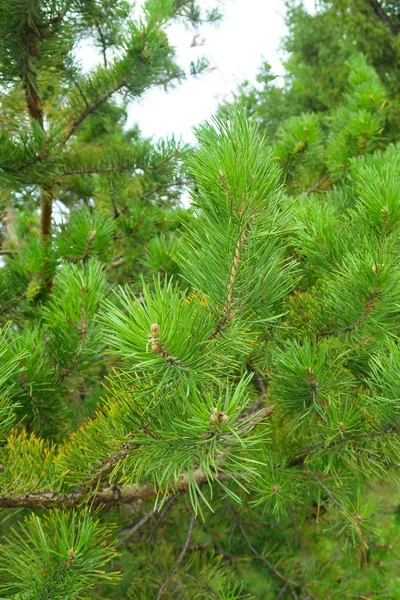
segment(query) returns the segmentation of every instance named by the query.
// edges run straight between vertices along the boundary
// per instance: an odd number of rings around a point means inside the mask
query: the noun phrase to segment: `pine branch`
[[[214,330],[209,337],[210,340],[214,339],[219,335],[226,324],[233,316],[231,309],[232,309],[234,302],[234,288],[240,264],[241,264],[243,251],[245,246],[246,238],[253,217],[250,217],[248,223],[244,226],[235,248],[234,255],[227,286],[227,294],[226,301]],[[241,216],[243,213],[243,209],[240,214]]]
[[[124,504],[130,504],[134,502],[142,502],[149,499],[155,498],[163,492],[155,489],[151,484],[133,485],[113,486],[98,489],[92,492],[79,490],[67,493],[51,492],[24,493],[18,496],[0,496],[0,508],[22,508],[53,509],[57,508],[70,509],[76,508],[87,503],[94,507],[103,506],[103,507],[120,506]],[[182,474],[175,487],[174,493],[185,492],[189,489],[190,480],[187,474]],[[192,476],[198,486],[208,483],[209,479],[201,470],[195,470]],[[222,481],[228,477],[221,473],[218,478]]]
[[[37,121],[44,132],[44,122],[43,103],[38,91],[38,87],[35,67],[32,66],[32,58],[40,58],[37,42],[38,33],[30,26],[27,26],[27,31],[25,43],[25,48],[26,54],[23,58],[22,65],[22,81],[28,110],[32,120]],[[52,205],[53,201],[53,194],[52,187],[48,185],[42,185],[40,191],[40,235],[45,241],[49,240],[51,233]],[[31,160],[34,162],[41,159],[41,152],[36,158]]]
[[[60,172],[58,176],[82,175],[89,174],[116,173],[120,172],[129,171],[134,171],[137,167],[137,165],[122,165],[120,166],[104,168],[89,168],[73,169],[65,171]]]
[[[316,334],[317,339],[341,334],[342,333],[348,333],[353,331],[362,325],[368,317],[372,310],[375,304],[375,297],[379,292],[379,288],[374,288],[370,297],[366,301],[365,309],[361,316],[357,321],[350,325],[346,327],[340,328],[336,330],[322,330]]]
[[[85,249],[82,255],[77,257],[73,256],[67,256],[61,258],[66,261],[73,262],[77,262],[84,261],[88,259],[93,242],[97,232],[94,230],[89,233],[89,235],[87,243],[85,247]]]
[[[0,508],[27,508],[50,509],[58,508],[71,509],[87,503],[93,506],[118,506],[157,497],[163,494],[163,490],[154,488],[151,484],[99,487],[101,481],[105,479],[119,462],[125,458],[127,453],[136,448],[136,444],[126,443],[120,453],[114,455],[104,461],[99,471],[91,481],[75,490],[67,493],[49,491],[26,493],[15,496],[0,496]],[[210,482],[209,476],[204,474],[203,470],[197,469],[190,476],[186,473],[181,474],[175,485],[171,486],[174,494],[187,491],[194,480],[199,487]],[[271,407],[267,407],[252,416],[243,419],[243,425],[236,434],[245,434],[260,423],[271,414]],[[215,478],[220,481],[225,481],[231,478],[221,471]]]
[[[82,124],[89,114],[92,114],[101,107],[102,104],[112,97],[112,95],[122,89],[127,83],[125,79],[123,79],[116,84],[109,90],[103,94],[103,95],[90,105],[86,107],[84,111],[74,120],[70,128],[64,138],[59,144],[59,146],[64,146],[67,142],[75,132],[78,127]]]
[[[24,293],[17,297],[12,300],[6,304],[2,306],[0,310],[0,314],[4,314],[5,313],[10,309],[21,301],[26,297],[26,290]]]
[[[394,424],[393,426],[386,426],[382,429],[370,431],[371,432],[361,434],[344,436],[339,440],[334,440],[328,444],[323,442],[315,445],[305,450],[299,455],[287,461],[286,466],[287,468],[300,467],[304,468],[307,457],[321,450],[329,450],[339,448],[344,444],[367,438],[370,439],[392,433],[396,434],[400,432]]]

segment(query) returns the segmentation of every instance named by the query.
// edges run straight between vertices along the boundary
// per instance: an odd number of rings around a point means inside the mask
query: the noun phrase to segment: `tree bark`
[[[41,58],[37,44],[37,32],[28,26],[25,45],[26,55],[23,60],[22,69],[22,73],[23,85],[27,106],[31,119],[36,121],[44,131],[44,121],[43,102],[38,92],[36,75],[34,65],[32,65],[32,60]],[[40,237],[44,240],[48,240],[51,235],[52,211],[53,195],[52,186],[48,185],[42,185],[40,191]]]
[[[383,8],[378,0],[370,0],[370,3],[376,15],[380,21],[387,25],[391,32],[393,36],[397,36],[398,32],[398,28],[392,21],[385,12]]]

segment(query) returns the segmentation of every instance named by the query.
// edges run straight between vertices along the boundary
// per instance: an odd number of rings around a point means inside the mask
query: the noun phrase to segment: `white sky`
[[[183,25],[173,24],[167,31],[171,44],[176,47],[179,62],[187,71],[191,61],[195,61],[200,55],[206,55],[211,62],[213,70],[196,78],[190,77],[175,89],[167,92],[159,88],[150,90],[139,100],[132,103],[129,112],[129,125],[138,122],[143,135],[156,138],[173,134],[189,142],[195,141],[191,128],[211,116],[220,102],[228,97],[245,78],[255,83],[255,76],[264,57],[270,62],[275,73],[282,74],[282,69],[279,58],[279,44],[286,31],[283,20],[284,0],[222,0],[221,3],[225,17],[218,26],[209,25],[200,27],[198,40],[202,45],[191,47],[195,31],[186,29]],[[85,68],[92,66],[98,59],[93,49],[85,47],[80,56]],[[314,5],[314,0],[304,0],[304,4],[312,11]],[[213,5],[211,0],[202,0],[202,4]]]

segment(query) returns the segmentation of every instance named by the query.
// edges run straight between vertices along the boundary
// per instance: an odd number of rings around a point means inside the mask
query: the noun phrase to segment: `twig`
[[[12,300],[6,304],[2,306],[0,310],[0,314],[2,314],[4,313],[17,304],[26,297],[26,290],[24,293],[17,297]]]
[[[313,184],[306,189],[305,193],[308,194],[318,190],[322,184],[326,182],[330,178],[331,174],[328,172],[322,177]]]
[[[275,600],[280,600],[289,585],[289,582],[286,582],[276,597]]]
[[[93,113],[105,102],[115,93],[122,89],[126,84],[125,78],[116,84],[109,90],[103,94],[103,95],[90,105],[86,107],[84,111],[73,121],[70,128],[64,138],[60,143],[59,146],[65,145],[66,143],[75,132],[76,130],[86,118],[88,115]]]
[[[89,234],[88,240],[85,247],[83,254],[79,256],[66,256],[61,258],[66,261],[73,262],[77,262],[84,261],[89,257],[90,251],[93,244],[94,239],[97,233],[94,229]]]
[[[119,537],[123,538],[116,544],[116,548],[117,547],[124,544],[128,544],[132,539],[135,533],[141,529],[145,524],[153,518],[155,514],[159,512],[160,507],[163,503],[162,499],[157,505],[157,506],[144,516],[141,520],[136,523],[131,527],[123,529],[119,532]],[[172,495],[167,498],[165,503],[168,509],[176,497]],[[166,511],[164,511],[165,505],[162,511],[164,515]]]
[[[244,538],[252,553],[272,571],[274,575],[289,585],[294,586],[299,586],[299,584],[290,580],[277,569],[270,561],[260,554],[258,552],[253,545],[246,532],[241,521],[238,518],[231,506],[229,506],[229,510],[236,522]]]
[[[216,600],[221,600],[221,596],[220,596],[210,587],[204,582],[200,580],[192,575],[187,573],[183,573],[183,575],[196,583],[200,587],[206,591]]]
[[[147,539],[147,543],[151,541],[154,534],[161,522],[164,517],[172,505],[176,502],[178,495],[179,494],[174,494],[176,495],[171,495],[161,510],[156,522],[149,535]]]
[[[191,517],[187,534],[186,539],[178,558],[173,568],[160,588],[158,592],[157,600],[160,600],[165,590],[174,576],[179,566],[182,562],[184,558],[188,548],[192,534],[195,517],[195,512],[191,509]]]

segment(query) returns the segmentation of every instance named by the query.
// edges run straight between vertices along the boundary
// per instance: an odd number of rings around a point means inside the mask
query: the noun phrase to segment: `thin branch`
[[[324,490],[333,504],[337,507],[341,509],[342,509],[342,505],[337,501],[333,494],[329,489],[322,481],[318,475],[314,472],[306,465],[305,466],[306,471],[312,476],[312,478],[315,480],[319,487]]]
[[[367,434],[349,435],[345,436],[338,440],[334,440],[328,444],[322,442],[306,449],[299,455],[287,461],[286,468],[300,467],[304,467],[307,457],[320,450],[330,450],[338,448],[347,443],[352,443],[358,439],[363,440],[366,436],[371,439],[376,437],[380,437],[390,433],[399,433],[399,430],[394,426],[387,426],[380,430],[375,430],[371,431]]]
[[[77,89],[79,94],[81,97],[87,109],[88,107],[89,109],[89,103],[81,87],[79,82],[75,77],[72,71],[65,65],[64,66],[65,71]]]
[[[60,176],[80,175],[91,174],[97,174],[119,172],[128,171],[132,171],[136,169],[138,165],[124,165],[120,166],[103,168],[98,168],[96,167],[92,168],[70,169],[72,170],[63,171],[58,174]]]
[[[59,146],[65,145],[66,143],[75,132],[76,130],[86,118],[88,115],[93,113],[105,102],[115,93],[122,89],[126,85],[126,81],[127,80],[123,79],[116,84],[99,98],[85,109],[73,122],[64,139],[60,142]]]
[[[102,52],[104,67],[108,69],[107,61],[107,57],[106,53],[107,47],[104,36],[98,23],[95,24],[99,36],[102,48]]]
[[[158,517],[156,522],[149,535],[147,539],[147,543],[151,541],[153,537],[155,532],[159,526],[164,517],[173,504],[176,502],[178,496],[176,493],[175,495],[171,495],[169,499],[164,505]]]
[[[287,589],[289,585],[289,582],[286,582],[276,597],[275,600],[280,600]]]
[[[236,244],[231,268],[227,285],[227,295],[224,307],[223,307],[219,318],[213,331],[209,336],[209,340],[215,339],[221,332],[221,331],[229,320],[233,318],[232,309],[234,302],[234,289],[240,265],[242,261],[242,255],[245,245],[247,235],[252,218],[250,218],[248,223],[244,226]]]
[[[11,308],[17,304],[21,301],[26,297],[26,290],[24,293],[17,297],[12,300],[0,308],[0,314],[4,314],[6,312]]]
[[[252,553],[272,571],[274,575],[289,585],[298,587],[300,585],[297,583],[292,581],[284,575],[266,558],[260,554],[258,552],[253,545],[246,532],[241,521],[238,518],[231,506],[229,507],[230,512],[237,524],[246,542]]]
[[[154,509],[149,512],[139,521],[132,526],[128,528],[122,529],[119,533],[119,537],[123,537],[115,546],[119,546],[123,544],[127,544],[131,542],[134,535],[139,530],[159,512],[160,506],[164,503],[161,500]],[[175,498],[174,494],[168,497],[166,502],[169,507],[172,502],[170,501]]]
[[[97,233],[94,229],[89,234],[88,240],[84,250],[83,254],[79,256],[68,256],[62,257],[63,260],[71,262],[78,262],[87,260],[89,256],[91,248],[93,244],[94,239]]]
[[[195,517],[195,512],[191,509],[191,517],[187,534],[186,539],[178,558],[173,568],[164,582],[161,586],[158,592],[157,600],[160,600],[164,592],[177,571],[185,556],[191,539]]]
[[[304,193],[309,194],[318,190],[322,184],[323,184],[330,179],[331,175],[329,172],[328,172],[313,184],[309,187],[308,187]]]

